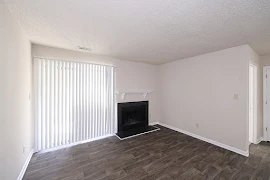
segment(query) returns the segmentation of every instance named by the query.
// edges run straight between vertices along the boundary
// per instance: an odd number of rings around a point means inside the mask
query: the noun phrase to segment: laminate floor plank
[[[115,136],[67,148],[45,153],[37,153],[33,155],[30,162],[23,179],[26,180],[170,180],[183,179],[201,180],[234,179],[269,180],[270,176],[270,143],[262,142],[258,145],[250,144],[250,156],[246,157],[208,143],[200,140],[158,125],[161,130],[124,140],[120,140]]]

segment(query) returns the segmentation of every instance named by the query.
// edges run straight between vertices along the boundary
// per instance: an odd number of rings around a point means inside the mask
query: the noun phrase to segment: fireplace
[[[126,131],[132,129],[149,126],[148,125],[148,101],[143,101],[139,102],[135,102],[123,103],[118,103],[118,132]]]
[[[149,125],[149,121],[148,116],[149,118],[148,111],[149,105],[148,101],[139,101],[141,102],[136,102],[118,103],[118,131],[116,135],[120,138],[125,138],[139,134],[151,131],[157,128]]]

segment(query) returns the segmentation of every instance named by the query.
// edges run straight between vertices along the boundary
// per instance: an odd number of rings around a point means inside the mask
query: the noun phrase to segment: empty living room
[[[0,180],[270,180],[270,0],[262,0],[112,0],[0,0],[0,175]]]

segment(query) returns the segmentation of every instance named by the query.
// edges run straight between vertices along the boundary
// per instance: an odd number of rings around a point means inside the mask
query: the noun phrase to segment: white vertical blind
[[[36,57],[34,60],[35,108],[35,147],[37,151],[86,140],[114,133],[114,108],[113,106],[114,100],[113,67],[85,63],[54,60]]]

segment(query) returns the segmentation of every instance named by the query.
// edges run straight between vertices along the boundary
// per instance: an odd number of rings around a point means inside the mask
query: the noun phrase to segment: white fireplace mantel
[[[132,90],[128,91],[116,91],[116,94],[121,95],[121,99],[125,99],[125,96],[128,94],[142,94],[144,99],[145,99],[148,94],[153,92],[153,90]]]

